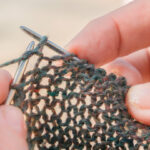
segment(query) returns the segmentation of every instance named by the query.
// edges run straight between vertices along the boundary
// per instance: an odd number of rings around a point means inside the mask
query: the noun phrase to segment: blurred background
[[[24,25],[38,32],[43,35],[47,35],[49,38],[51,40],[63,47],[65,45],[86,25],[89,21],[95,18],[103,15],[126,4],[132,0],[72,0],[16,0],[0,0],[0,12],[1,10],[0,17],[0,53],[1,51],[0,63],[4,62],[9,60],[20,56],[25,50],[28,44],[32,39],[18,28],[20,25]],[[12,76],[17,68],[13,65],[6,68],[11,72]]]

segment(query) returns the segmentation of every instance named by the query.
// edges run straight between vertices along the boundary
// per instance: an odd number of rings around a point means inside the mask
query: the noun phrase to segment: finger
[[[149,95],[150,91],[150,83],[144,83],[146,84],[142,84],[136,85],[130,88],[128,92],[126,100],[126,104],[128,108],[130,114],[138,121],[144,124],[149,125],[150,125],[150,99]]]
[[[9,91],[9,87],[12,79],[9,73],[6,71],[2,69],[0,69],[0,104],[4,102],[4,101],[7,97]]]
[[[129,85],[133,85],[143,83],[150,81],[150,49],[149,48],[135,52],[134,53],[124,57],[119,58],[101,67],[104,68],[107,72],[108,73],[114,73],[119,76],[125,76]]]
[[[149,46],[150,42],[150,29],[149,31],[150,23],[150,1],[148,0],[137,0],[122,8],[103,17],[97,19],[88,24],[72,41],[68,44],[67,49],[72,52],[79,56],[81,58],[89,60],[92,63],[101,65],[107,63],[111,61],[119,56],[124,56],[132,52],[146,47]]]
[[[26,129],[22,113],[21,112],[19,109],[12,106],[0,106],[0,150],[26,150],[28,149],[26,141]]]

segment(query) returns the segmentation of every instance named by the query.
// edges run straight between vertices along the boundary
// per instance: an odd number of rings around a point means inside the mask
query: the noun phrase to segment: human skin
[[[150,100],[149,96],[150,90],[150,48],[146,48],[150,46],[150,0],[135,0],[135,1],[105,16],[96,19],[90,22],[66,47],[71,53],[75,53],[79,58],[85,59],[94,64],[98,67],[102,67],[106,69],[108,73],[113,72],[119,76],[121,75],[126,77],[128,84],[133,86],[129,90],[126,97],[126,105],[130,114],[138,121],[145,124],[150,125]],[[26,129],[22,114],[20,110],[12,106],[8,106],[0,105],[0,150],[6,150],[10,149],[17,150],[27,150],[26,137]],[[6,98],[9,90],[9,86],[12,80],[9,74],[5,70],[0,70],[0,103],[2,104]]]
[[[22,113],[19,109],[12,106],[2,105],[0,107],[0,150],[28,150],[26,140],[26,128],[24,120]],[[9,86],[12,80],[12,79],[9,73],[4,70],[1,69],[0,72],[0,104],[2,104],[7,97],[9,90]]]

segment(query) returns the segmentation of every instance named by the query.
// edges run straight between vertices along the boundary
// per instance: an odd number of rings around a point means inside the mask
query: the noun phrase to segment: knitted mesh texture
[[[150,127],[142,124],[133,119],[129,114],[125,105],[125,96],[129,88],[124,77],[116,77],[116,75],[112,74],[107,75],[105,70],[98,68],[98,69],[84,60],[76,60],[74,56],[70,55],[47,57],[48,55],[41,51],[42,47],[47,43],[47,37],[43,36],[37,46],[32,50],[24,53],[23,56],[14,59],[0,65],[2,67],[19,62],[23,60],[34,60],[29,63],[29,67],[24,74],[20,83],[10,87],[17,91],[13,99],[12,104],[20,108],[24,114],[25,119],[27,126],[27,141],[29,146],[29,150],[105,150],[145,150],[150,149],[149,145],[150,139]],[[57,62],[61,62],[61,64]]]
[[[127,85],[124,77],[120,77],[118,78],[113,74],[106,75],[105,70],[99,68],[97,69],[92,65],[83,60],[76,61],[71,55],[55,56],[50,58],[40,54],[32,70],[28,70],[24,75],[22,80],[19,85],[11,87],[17,91],[13,101],[13,105],[20,107],[24,114],[28,130],[27,140],[29,145],[29,149],[36,150],[78,150],[86,149],[89,150],[121,150],[127,149],[131,150],[142,149],[148,149],[150,138],[150,127],[141,124],[131,118],[125,105],[125,95],[129,87]],[[59,60],[63,63],[60,65],[56,64]]]

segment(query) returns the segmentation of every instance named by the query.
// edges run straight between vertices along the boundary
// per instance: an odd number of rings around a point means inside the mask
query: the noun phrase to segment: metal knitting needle
[[[13,79],[12,85],[18,84],[20,81],[23,75],[29,60],[27,58],[26,60],[22,60],[19,64],[18,68],[15,74],[14,81]],[[13,89],[11,89],[6,100],[5,104],[9,105],[11,102],[14,96],[16,91]],[[31,42],[30,43],[26,49],[26,51],[29,51],[33,49],[35,44],[33,41]]]
[[[55,51],[61,54],[68,54],[70,53],[56,44],[49,40],[48,40],[46,44],[47,46],[51,48]],[[20,28],[31,36],[39,41],[40,39],[41,41],[42,36],[34,31],[24,26],[20,26]]]
[[[60,53],[61,54],[70,54],[68,51],[61,47],[49,40],[48,39],[46,45],[56,52]],[[30,29],[24,26],[20,26],[21,29],[34,38],[39,41],[39,39],[40,41],[42,37],[43,36]],[[80,60],[76,57],[75,58],[76,60]]]

